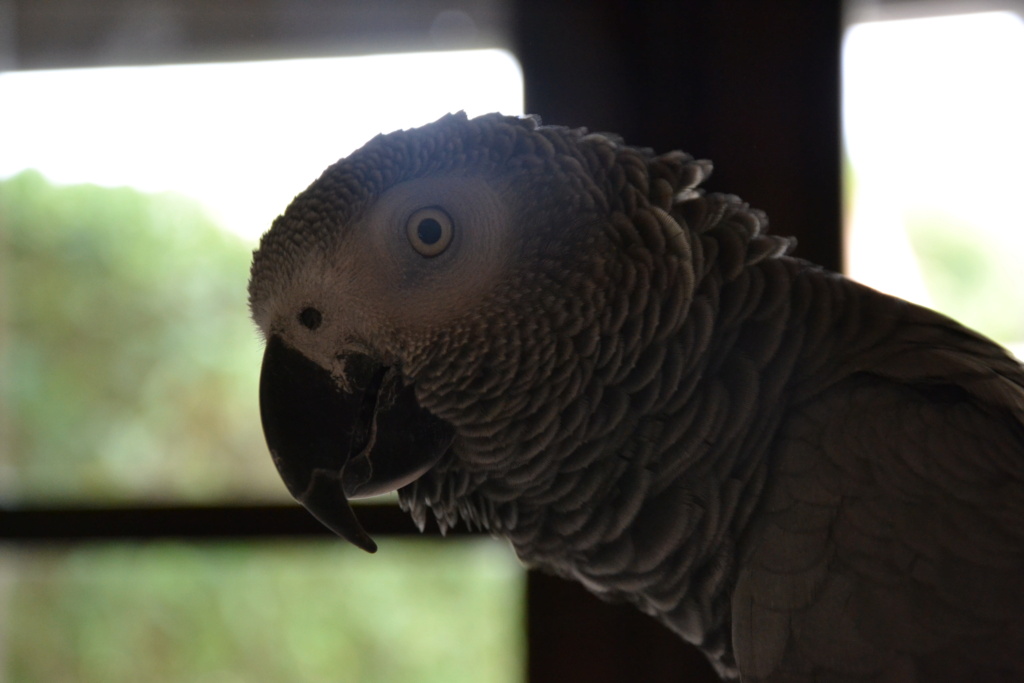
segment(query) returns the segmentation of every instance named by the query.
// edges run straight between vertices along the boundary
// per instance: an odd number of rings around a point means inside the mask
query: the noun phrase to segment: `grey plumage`
[[[1024,369],[998,345],[936,313],[887,296],[788,255],[792,241],[765,234],[766,216],[731,195],[705,194],[698,188],[711,166],[678,151],[660,155],[628,146],[614,136],[540,125],[535,118],[452,115],[419,129],[380,136],[325,171],[275,222],[254,256],[249,290],[253,317],[269,341],[260,392],[268,443],[289,489],[320,518],[364,548],[375,548],[348,511],[346,498],[400,486],[400,501],[421,527],[431,513],[445,529],[460,520],[508,538],[523,562],[579,581],[599,596],[630,601],[703,649],[724,677],[753,681],[1024,680]],[[347,421],[337,429],[331,410],[314,419],[281,417],[284,404],[314,405],[335,388]],[[333,379],[309,395],[277,369],[295,366]]]

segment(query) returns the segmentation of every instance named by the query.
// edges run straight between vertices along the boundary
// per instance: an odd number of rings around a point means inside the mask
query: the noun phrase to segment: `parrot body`
[[[935,312],[892,298],[788,255],[792,241],[765,234],[766,217],[735,197],[699,191],[711,165],[680,152],[658,155],[609,136],[497,115],[468,119],[460,113],[416,129],[380,136],[325,171],[275,222],[254,256],[249,290],[253,317],[267,339],[260,398],[267,443],[289,490],[320,520],[362,548],[374,549],[346,500],[398,488],[401,504],[422,528],[431,514],[445,530],[460,520],[508,539],[522,562],[580,582],[600,597],[631,602],[704,650],[723,678],[747,681],[1024,681],[1024,368],[999,346]]]

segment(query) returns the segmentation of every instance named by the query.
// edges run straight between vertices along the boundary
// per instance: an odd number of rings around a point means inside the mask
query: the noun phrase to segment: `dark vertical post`
[[[596,0],[587,3],[516,0],[515,46],[524,71],[527,109],[549,122],[619,132],[631,143],[660,150],[681,149],[715,162],[709,189],[733,193],[769,214],[773,231],[799,238],[798,256],[837,270],[840,265],[840,94],[841,0],[653,0],[633,3],[620,0]]]
[[[720,680],[703,654],[648,616],[629,605],[602,603],[578,584],[531,571],[528,575],[528,667],[530,683],[564,683],[578,681],[590,683],[616,683],[685,681],[689,683],[716,683]]]
[[[524,72],[527,110],[552,123],[618,132],[630,143],[660,150],[683,149],[716,164],[708,189],[736,194],[769,214],[772,232],[798,237],[797,255],[836,270],[841,265],[840,94],[841,0],[679,0],[559,2],[548,0],[515,0],[514,44]],[[568,582],[531,573],[528,585],[530,683],[581,680],[595,683],[629,680],[716,680],[703,658],[650,618],[623,606],[607,606]]]

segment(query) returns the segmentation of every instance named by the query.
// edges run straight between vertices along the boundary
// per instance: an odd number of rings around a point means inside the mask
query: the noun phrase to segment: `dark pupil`
[[[442,228],[440,224],[436,219],[430,218],[422,219],[417,227],[417,235],[424,244],[433,245],[441,239],[442,233]]]
[[[314,330],[319,327],[322,321],[322,314],[315,308],[310,307],[303,309],[299,316],[299,320],[301,324],[311,330]]]

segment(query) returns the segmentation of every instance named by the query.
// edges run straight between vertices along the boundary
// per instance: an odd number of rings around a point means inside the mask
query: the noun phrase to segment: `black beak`
[[[433,466],[447,450],[454,437],[454,428],[417,405],[412,386],[395,371],[359,353],[345,358],[344,388],[329,372],[274,336],[267,341],[260,379],[260,409],[265,437],[275,464],[290,493],[325,526],[362,549],[374,552],[377,546],[360,525],[347,499],[382,494],[413,482]]]

